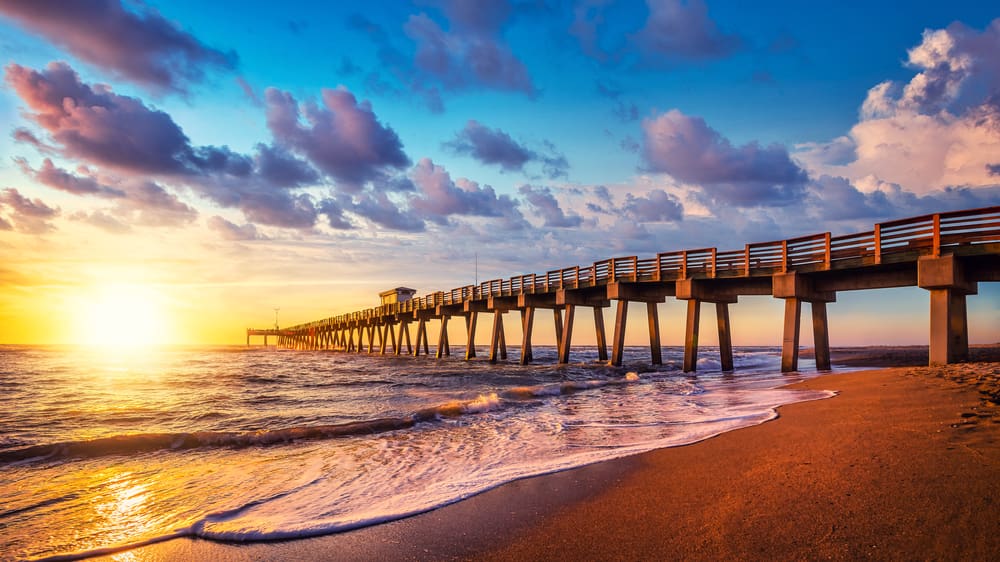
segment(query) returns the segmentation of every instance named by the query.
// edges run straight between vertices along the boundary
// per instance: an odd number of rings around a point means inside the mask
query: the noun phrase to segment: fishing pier
[[[696,370],[702,303],[715,304],[722,370],[732,371],[733,361],[729,308],[740,296],[769,295],[784,301],[781,371],[797,371],[803,302],[810,306],[817,369],[830,369],[827,304],[836,302],[837,292],[915,286],[928,290],[930,303],[929,363],[934,364],[961,362],[968,358],[967,296],[978,294],[978,283],[1000,281],[1000,206],[921,216],[876,224],[871,231],[832,237],[830,232],[784,240],[746,244],[743,249],[723,251],[712,248],[666,252],[642,259],[636,256],[605,259],[593,264],[492,280],[404,300],[385,299],[380,306],[281,329],[247,329],[247,345],[252,336],[275,337],[279,347],[308,350],[336,350],[359,353],[429,355],[428,333],[434,320],[438,327],[435,357],[450,356],[447,326],[452,317],[463,317],[468,336],[465,359],[476,358],[475,333],[480,313],[492,314],[492,333],[488,357],[491,362],[508,358],[503,325],[505,313],[518,311],[522,334],[520,363],[532,362],[532,335],[536,311],[552,311],[559,363],[569,363],[576,309],[581,307],[593,310],[599,359],[621,366],[629,302],[646,303],[651,363],[662,364],[658,305],[673,297],[687,302],[683,370]],[[615,305],[615,320],[609,356],[603,309]],[[411,341],[411,323],[416,325],[415,337]]]

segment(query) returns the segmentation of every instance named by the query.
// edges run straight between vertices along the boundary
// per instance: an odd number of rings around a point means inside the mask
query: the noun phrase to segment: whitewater
[[[698,374],[680,373],[682,349],[664,348],[664,366],[648,367],[648,348],[627,348],[623,368],[598,363],[596,348],[576,347],[571,365],[555,365],[555,348],[536,347],[534,365],[521,366],[515,349],[509,361],[492,364],[485,360],[462,361],[460,348],[444,359],[247,348],[168,348],[128,352],[64,347],[0,346],[0,558],[85,557],[183,536],[230,541],[258,541],[299,538],[347,531],[425,512],[512,481],[660,448],[696,442],[720,433],[774,419],[779,405],[828,397],[833,394],[779,388],[815,374],[805,361],[801,373],[779,374],[778,348],[736,348],[736,373],[720,373],[716,349],[703,349]]]

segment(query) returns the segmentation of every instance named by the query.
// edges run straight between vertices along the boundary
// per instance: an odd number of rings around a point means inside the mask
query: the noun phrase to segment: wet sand
[[[827,375],[794,385],[801,388],[837,390],[837,398],[782,406],[778,420],[727,433],[697,444],[661,450],[565,472],[518,481],[430,513],[358,531],[304,540],[248,545],[177,539],[127,552],[124,560],[420,560],[475,559],[499,560],[802,559],[927,559],[946,560],[995,559],[1000,550],[1000,363],[972,363],[938,368],[908,367]]]

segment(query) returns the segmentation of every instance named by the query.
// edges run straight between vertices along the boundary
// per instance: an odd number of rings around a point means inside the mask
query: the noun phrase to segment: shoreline
[[[901,367],[827,374],[790,386],[796,388],[839,391],[835,398],[780,406],[778,419],[694,443],[512,482],[449,506],[406,519],[335,535],[270,543],[231,544],[182,538],[127,551],[133,560],[208,559],[236,561],[270,559],[308,560],[559,559],[878,558],[986,559],[1000,550],[1000,363],[972,363],[941,367]]]

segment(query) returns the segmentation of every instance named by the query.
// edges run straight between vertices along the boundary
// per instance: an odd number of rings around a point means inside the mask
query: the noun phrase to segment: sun
[[[169,320],[164,310],[164,296],[152,288],[138,285],[114,284],[96,288],[82,300],[77,315],[77,331],[80,343],[91,346],[132,348],[168,343],[170,331]]]

